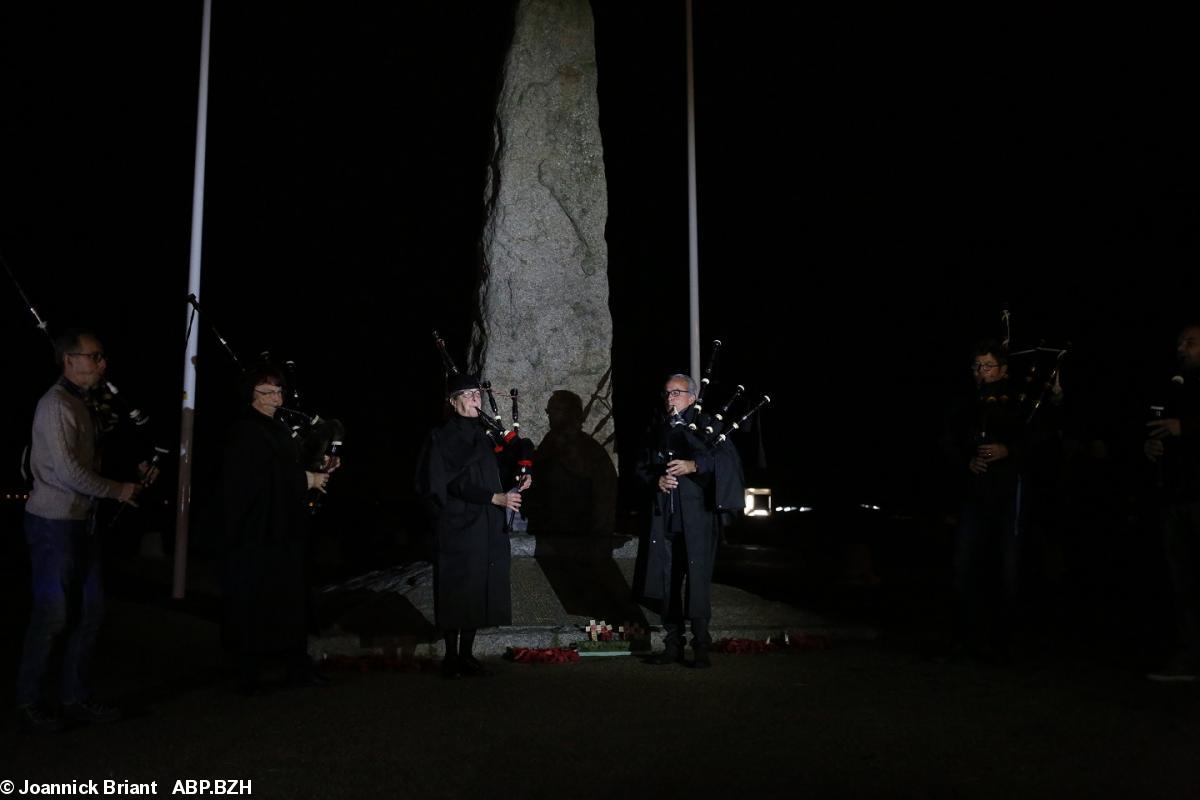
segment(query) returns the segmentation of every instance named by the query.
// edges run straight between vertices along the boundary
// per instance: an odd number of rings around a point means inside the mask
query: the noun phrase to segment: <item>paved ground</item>
[[[887,563],[880,586],[837,586],[821,577],[840,575],[833,557],[788,563],[775,551],[722,560],[717,577],[730,586],[794,603],[799,614],[842,615],[881,632],[874,640],[837,640],[829,650],[783,655],[716,656],[709,672],[645,665],[632,658],[595,659],[572,665],[518,665],[491,658],[498,674],[485,680],[444,681],[431,671],[334,671],[338,685],[327,689],[286,690],[248,700],[234,694],[232,676],[218,645],[217,603],[201,581],[183,604],[171,604],[163,587],[120,579],[96,661],[99,693],[132,709],[125,722],[36,737],[18,734],[11,720],[0,719],[0,781],[158,781],[158,795],[170,794],[175,780],[242,779],[258,797],[371,797],[387,793],[411,797],[659,797],[1198,798],[1200,788],[1200,685],[1153,685],[1140,674],[1155,656],[1167,623],[1153,582],[1132,580],[1062,602],[1040,595],[1041,618],[1010,666],[928,658],[924,644],[944,626],[946,603],[937,554],[908,543]],[[23,553],[8,536],[0,564],[0,686],[11,686],[29,601]],[[558,592],[579,582],[571,575],[547,574]]]
[[[631,658],[596,659],[573,665],[529,666],[494,660],[497,676],[448,682],[429,672],[337,670],[334,688],[286,690],[249,700],[238,697],[217,646],[217,625],[200,610],[127,600],[114,602],[99,658],[101,688],[134,708],[133,717],[115,725],[82,727],[55,736],[19,737],[9,724],[0,741],[0,779],[40,781],[97,780],[158,781],[159,794],[169,794],[175,780],[210,778],[248,779],[258,797],[365,797],[393,793],[409,797],[701,796],[929,797],[1200,797],[1200,688],[1151,684],[1126,665],[1105,656],[1107,645],[1036,647],[1007,667],[935,662],[922,655],[913,634],[897,631],[873,641],[839,642],[830,650],[786,655],[717,656],[712,671],[646,666]]]

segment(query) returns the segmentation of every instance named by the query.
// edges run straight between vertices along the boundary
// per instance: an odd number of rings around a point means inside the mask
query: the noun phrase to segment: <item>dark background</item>
[[[909,508],[938,508],[941,486],[936,438],[946,397],[966,383],[971,340],[997,332],[1002,303],[1012,309],[1014,345],[1067,344],[1068,436],[1134,452],[1145,404],[1171,376],[1174,332],[1195,309],[1196,117],[1191,82],[1198,66],[1182,20],[1154,13],[881,12],[703,2],[695,10],[702,336],[725,341],[715,400],[737,381],[777,399],[761,427],[764,469],[755,432],[741,442],[753,481],[771,485],[782,503],[835,497]],[[347,423],[346,463],[330,500],[365,565],[404,522],[420,437],[439,418],[440,366],[428,332],[436,326],[459,355],[468,343],[495,90],[511,25],[510,5],[357,7],[216,2],[214,13],[201,319],[192,333],[200,340],[194,540],[202,547],[222,434],[235,407],[235,374],[207,326],[215,324],[245,359],[264,349],[296,361],[308,406]],[[201,3],[115,6],[8,4],[0,16],[0,250],[51,327],[92,324],[111,353],[109,378],[150,413],[156,441],[177,443],[192,189]],[[608,183],[616,413],[624,473],[665,373],[687,369],[686,111],[683,4],[597,2],[595,8],[602,132]],[[5,383],[0,484],[20,486],[15,467],[36,399],[55,377],[48,346],[10,286],[0,291]],[[170,512],[174,478],[168,473],[160,499]],[[638,505],[626,485],[624,510]]]

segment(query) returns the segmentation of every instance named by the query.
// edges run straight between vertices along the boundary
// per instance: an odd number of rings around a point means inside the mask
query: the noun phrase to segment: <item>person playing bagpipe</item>
[[[532,479],[526,474],[511,492],[504,489],[494,444],[487,434],[481,417],[482,395],[478,377],[455,373],[447,377],[447,402],[452,410],[447,421],[429,433],[419,460],[416,475],[417,494],[424,498],[433,518],[433,544],[435,623],[446,644],[441,673],[447,678],[488,675],[488,671],[471,653],[478,628],[511,625],[510,550],[506,521],[509,513],[519,510],[522,499],[520,492],[531,485]]]
[[[636,471],[641,481],[655,492],[649,529],[641,541],[640,557],[645,565],[644,577],[637,588],[644,597],[661,601],[661,620],[665,635],[665,650],[649,659],[654,664],[684,663],[685,625],[690,620],[694,667],[710,667],[711,583],[722,509],[736,509],[743,506],[744,480],[738,451],[727,438],[714,441],[703,433],[707,421],[696,408],[698,386],[690,376],[675,374],[668,379],[663,390],[664,412],[657,419]]]

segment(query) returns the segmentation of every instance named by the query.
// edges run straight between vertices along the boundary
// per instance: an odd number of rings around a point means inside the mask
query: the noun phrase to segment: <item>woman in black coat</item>
[[[416,477],[417,492],[426,499],[434,518],[433,551],[436,625],[445,640],[445,655],[441,671],[447,677],[488,674],[471,652],[477,628],[511,624],[510,570],[510,548],[506,527],[507,512],[520,509],[521,493],[503,491],[495,453],[480,421],[481,397],[478,381],[468,376],[455,376],[448,387],[448,401],[453,411],[448,421],[430,433],[422,453]],[[530,486],[528,476],[520,489]]]
[[[222,499],[225,540],[225,569],[226,641],[239,659],[239,690],[250,695],[260,692],[259,667],[265,656],[282,657],[287,663],[291,682],[317,684],[327,681],[313,667],[306,650],[310,619],[306,577],[308,538],[307,490],[324,490],[329,474],[304,470],[290,430],[274,416],[283,402],[283,377],[279,371],[264,365],[245,376],[249,403],[233,427],[226,449],[222,481]]]

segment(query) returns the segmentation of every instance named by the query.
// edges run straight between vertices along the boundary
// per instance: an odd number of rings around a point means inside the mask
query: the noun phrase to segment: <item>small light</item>
[[[881,510],[880,506],[871,504],[860,504],[860,507],[867,510],[879,511]]]
[[[771,489],[759,488],[751,488],[747,487],[744,494],[745,502],[744,515],[754,517],[761,517],[770,516],[772,508],[771,503]]]

